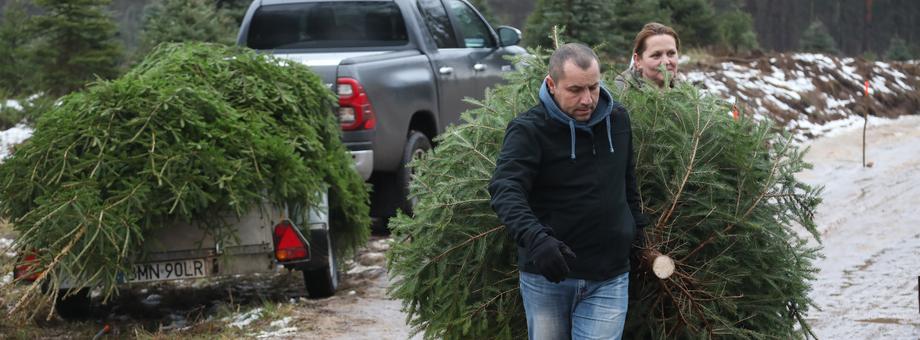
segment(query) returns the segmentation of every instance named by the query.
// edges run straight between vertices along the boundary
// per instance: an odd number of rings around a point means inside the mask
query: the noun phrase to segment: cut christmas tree
[[[11,222],[20,234],[15,246],[19,254],[38,256],[34,267],[44,271],[19,303],[30,301],[44,284],[53,293],[64,277],[74,286],[100,287],[105,298],[116,292],[119,276],[129,272],[130,261],[137,260],[146,235],[175,221],[197,226],[217,236],[234,237],[228,216],[240,216],[267,202],[276,207],[287,206],[293,220],[306,221],[309,209],[329,190],[330,217],[341,218],[330,231],[341,256],[367,241],[369,223],[366,187],[341,142],[339,128],[333,113],[333,95],[307,67],[233,47],[197,43],[162,45],[123,78],[94,84],[85,91],[68,95],[38,121],[33,136],[0,165],[0,217]]]
[[[660,90],[652,85],[613,94],[630,111],[643,211],[654,218],[646,229],[648,244],[631,272],[630,301],[625,338],[801,338],[810,333],[804,317],[811,303],[807,295],[815,268],[811,265],[818,252],[806,246],[809,237],[817,238],[813,217],[820,191],[795,180],[793,174],[809,166],[802,159],[803,151],[791,142],[787,135],[748,116],[732,119],[731,106],[684,83],[675,88]],[[515,246],[489,204],[488,186],[508,121],[538,102],[537,93],[546,71],[546,54],[535,50],[523,63],[529,66],[510,76],[507,84],[489,91],[477,108],[462,115],[465,123],[451,128],[439,138],[437,150],[414,164],[417,174],[410,191],[418,200],[414,216],[400,215],[390,223],[396,241],[389,255],[389,268],[395,276],[390,294],[402,300],[412,329],[430,339],[526,338],[526,324],[518,287]],[[669,269],[667,258],[674,260]]]

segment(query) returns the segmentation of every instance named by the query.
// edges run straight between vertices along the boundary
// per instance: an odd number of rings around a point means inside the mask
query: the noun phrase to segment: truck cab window
[[[346,2],[312,2],[264,6],[255,12],[251,21],[246,45],[255,49],[277,49],[399,46],[408,44],[408,36],[402,14],[394,2],[366,1],[350,1]]]
[[[438,48],[457,48],[458,46],[448,15],[440,0],[419,0],[417,3],[418,8],[424,20],[427,27],[436,43]]]
[[[475,11],[466,4],[457,0],[447,0],[448,7],[455,19],[459,30],[462,35],[464,47],[471,48],[491,48],[496,46],[491,32],[488,26],[479,16]]]

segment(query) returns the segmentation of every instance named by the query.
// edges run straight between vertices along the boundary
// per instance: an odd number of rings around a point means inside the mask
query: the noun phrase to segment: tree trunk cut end
[[[651,269],[652,273],[658,278],[663,280],[668,278],[673,274],[676,267],[674,261],[671,257],[662,254],[656,250],[645,250],[643,253],[643,257],[646,267]]]

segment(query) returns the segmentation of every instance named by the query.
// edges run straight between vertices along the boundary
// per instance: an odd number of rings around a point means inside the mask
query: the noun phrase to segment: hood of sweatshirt
[[[561,110],[549,92],[545,79],[538,94],[541,102],[546,109],[550,118],[555,121],[569,127],[570,132],[571,152],[570,158],[575,161],[575,130],[582,130],[592,135],[592,128],[597,124],[603,121],[606,123],[607,136],[609,148],[609,152],[614,153],[614,148],[611,133],[611,124],[610,120],[613,109],[619,105],[612,97],[608,90],[602,86],[600,88],[600,93],[597,106],[587,122],[579,122]]]

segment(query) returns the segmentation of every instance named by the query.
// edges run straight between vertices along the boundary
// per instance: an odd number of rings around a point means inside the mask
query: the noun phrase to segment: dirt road
[[[810,184],[825,186],[824,200],[815,218],[823,235],[824,258],[816,262],[820,270],[811,294],[821,311],[813,310],[808,317],[820,339],[920,339],[920,307],[918,303],[918,278],[920,274],[920,163],[920,116],[909,116],[877,126],[870,125],[868,131],[868,160],[874,163],[872,168],[862,168],[862,128],[855,129],[813,141],[806,158],[815,168],[800,174],[799,178]]]
[[[808,317],[819,339],[920,339],[920,307],[918,303],[918,278],[920,271],[920,115],[870,126],[868,159],[875,164],[870,168],[861,168],[861,128],[811,141],[811,149],[806,158],[815,168],[797,175],[807,183],[825,186],[824,199],[816,217],[822,236],[825,257],[816,263],[820,269],[811,294],[820,310],[812,310]],[[132,329],[144,328],[150,335],[171,337],[179,334],[210,337],[280,339],[405,339],[411,334],[399,301],[388,299],[384,253],[388,248],[388,240],[379,238],[370,242],[343,276],[343,285],[334,297],[316,300],[305,299],[301,279],[296,273],[272,279],[259,278],[206,288],[152,288],[123,296],[115,306],[92,318],[112,324],[124,334],[133,334]],[[41,338],[78,338],[94,332],[98,325],[91,321],[87,323],[55,323],[39,326],[24,333],[16,327],[4,328],[0,322],[0,336],[16,334]],[[227,306],[237,311],[229,313],[219,312]],[[226,297],[228,291],[234,292],[230,298]]]
[[[401,302],[387,298],[386,292],[389,282],[385,267],[384,253],[389,247],[387,238],[371,241],[366,249],[361,250],[352,269],[345,273],[344,285],[335,296],[327,299],[308,301],[308,308],[298,308],[298,316],[304,320],[308,320],[307,326],[292,334],[282,336],[279,338],[304,339],[353,340],[409,339],[410,330],[406,323],[406,315],[400,311]],[[422,339],[421,334],[411,339]]]

